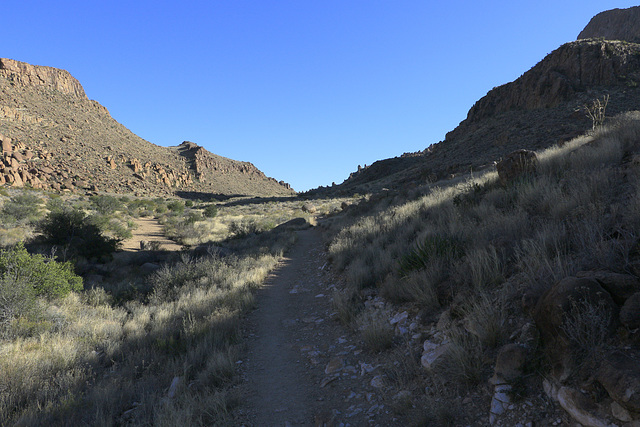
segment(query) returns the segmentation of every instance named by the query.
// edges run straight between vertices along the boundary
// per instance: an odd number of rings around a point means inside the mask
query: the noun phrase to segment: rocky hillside
[[[9,59],[0,59],[0,127],[3,161],[0,167],[0,184],[18,186],[26,185],[50,190],[97,191],[143,195],[166,195],[177,194],[279,196],[296,194],[288,184],[267,177],[251,163],[235,161],[213,154],[191,142],[186,142],[177,147],[161,147],[140,138],[112,118],[106,108],[95,101],[88,99],[80,83],[66,71],[44,66],[36,66]]]
[[[611,97],[606,112],[609,117],[624,111],[640,109],[640,44],[614,40],[588,39],[571,42],[561,46],[516,80],[493,89],[473,105],[464,121],[455,129],[447,134],[445,140],[431,146],[423,152],[404,155],[396,158],[379,161],[355,173],[336,189],[353,192],[373,191],[383,187],[396,187],[440,179],[486,166],[512,151],[522,148],[536,150],[570,139],[592,128],[592,122],[586,115],[585,106],[607,94]]]
[[[640,42],[640,5],[626,9],[615,9],[602,12],[593,17],[589,23],[578,36],[578,39],[599,38],[603,38],[609,40],[623,40],[636,43]]]

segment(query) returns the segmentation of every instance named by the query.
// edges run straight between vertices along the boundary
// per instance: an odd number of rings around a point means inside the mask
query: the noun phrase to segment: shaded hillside
[[[230,195],[278,196],[295,194],[288,185],[267,177],[250,163],[236,161],[215,155],[192,143],[185,149],[160,147],[138,137],[111,117],[108,111],[97,102],[87,98],[80,83],[66,71],[48,67],[36,66],[8,59],[0,59],[0,132],[4,137],[3,151],[4,167],[0,172],[0,184],[21,186],[26,183],[34,187],[48,189],[90,190],[147,195],[166,195],[182,192]]]
[[[511,151],[522,148],[539,149],[571,139],[592,127],[592,121],[586,116],[584,107],[605,94],[611,95],[606,115],[611,116],[621,112],[640,108],[640,96],[637,88],[640,81],[640,45],[628,42],[596,40],[591,39],[571,42],[561,46],[516,80],[493,89],[471,108],[466,119],[455,129],[447,134],[445,140],[416,155],[379,161],[355,174],[337,188],[347,191],[365,191],[385,187],[395,187],[412,183],[418,184],[489,165]]]

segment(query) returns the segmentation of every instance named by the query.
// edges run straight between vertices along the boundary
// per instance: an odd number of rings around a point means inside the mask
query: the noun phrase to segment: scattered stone
[[[511,391],[511,385],[507,384],[500,384],[495,386],[494,393],[491,403],[490,414],[490,424],[494,425],[498,419],[499,416],[503,414],[506,410],[510,402],[509,392]]]
[[[11,139],[0,134],[0,138],[2,142],[2,152],[5,153],[11,153],[13,150],[11,143]]]
[[[390,319],[390,324],[393,325],[406,321],[408,317],[408,315],[407,311],[403,311],[403,312],[397,314]]]
[[[625,422],[629,422],[633,421],[633,418],[628,410],[627,410],[615,401],[614,400],[611,404],[611,412],[612,414],[617,420]]]

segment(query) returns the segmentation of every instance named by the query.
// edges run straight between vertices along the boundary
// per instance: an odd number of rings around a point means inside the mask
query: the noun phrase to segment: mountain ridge
[[[114,119],[105,107],[95,101],[88,99],[81,84],[69,72],[51,67],[33,65],[3,57],[0,61],[0,129],[4,142],[0,184],[20,186],[25,184],[49,190],[94,191],[121,193],[132,193],[142,196],[189,194],[209,195],[286,196],[296,194],[289,185],[266,176],[252,164],[218,156],[199,146],[193,149],[196,161],[192,162],[187,153],[171,147],[162,147],[140,138]]]

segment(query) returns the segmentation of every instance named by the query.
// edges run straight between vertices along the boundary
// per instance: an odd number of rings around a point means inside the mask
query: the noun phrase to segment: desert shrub
[[[194,202],[191,200],[186,200],[184,204],[185,204],[185,207],[189,207],[190,208],[194,206]]]
[[[112,236],[119,240],[123,240],[132,237],[132,233],[130,229],[129,224],[111,216],[98,213],[87,217],[88,222],[98,227],[101,232]]]
[[[576,301],[571,301],[571,306],[564,318],[561,329],[575,350],[577,355],[583,359],[588,359],[598,355],[603,349],[607,340],[610,335],[610,326],[612,314],[611,309],[604,301],[592,302],[585,299],[580,299]]]
[[[362,339],[364,340],[365,347],[374,352],[378,352],[389,348],[393,346],[393,342],[394,332],[392,327],[389,322],[389,314],[383,311],[376,309],[367,309],[358,316],[357,323],[358,327],[361,332]]]
[[[0,213],[3,223],[21,221],[33,221],[37,219],[39,215],[39,208],[41,201],[38,196],[31,194],[23,194],[12,197],[9,201],[5,202]]]
[[[197,212],[191,211],[186,216],[184,220],[187,224],[194,224],[195,222],[200,221],[203,219],[201,214]]]
[[[97,212],[104,215],[113,213],[118,210],[122,208],[123,205],[121,201],[115,197],[107,195],[94,195],[89,198],[91,204]]]
[[[131,201],[127,204],[127,208],[129,215],[136,217],[143,217],[150,216],[154,212],[156,212],[160,205],[165,209],[161,212],[166,212],[166,204],[159,205],[155,200],[143,199],[136,199]],[[163,203],[162,199],[160,199]]]
[[[344,325],[349,326],[354,322],[357,317],[357,315],[361,309],[361,302],[357,292],[352,289],[348,288],[341,291],[335,290],[332,299],[332,305],[338,316],[338,318]]]
[[[167,208],[172,212],[180,214],[184,212],[185,208],[185,204],[177,200],[167,203]]]
[[[249,235],[258,233],[262,231],[258,225],[255,221],[233,221],[229,226],[229,230],[234,236],[239,238],[244,237]]]
[[[207,218],[214,218],[217,214],[218,213],[218,209],[216,205],[212,204],[210,204],[205,207],[203,211],[203,216]]]
[[[0,336],[5,335],[11,324],[14,319],[20,316],[30,317],[30,314],[34,312],[36,305],[36,299],[35,290],[31,284],[23,279],[18,279],[2,275],[0,278]]]
[[[434,260],[439,259],[453,260],[461,257],[464,253],[464,245],[457,239],[452,237],[439,235],[429,235],[423,242],[419,243],[407,254],[401,259],[399,269],[401,274],[405,275],[413,270],[419,270],[428,267]]]
[[[60,297],[65,296],[72,291],[78,291],[82,289],[82,278],[73,273],[73,266],[67,262],[62,263],[38,254],[30,255],[21,243],[11,250],[0,250],[0,273],[5,280],[9,279],[17,283],[27,282],[34,288],[35,295],[49,297]]]
[[[45,243],[56,246],[60,246],[72,252],[71,255],[80,255],[87,258],[99,258],[105,255],[109,255],[116,250],[119,243],[118,239],[103,236],[99,227],[89,221],[85,213],[76,209],[64,209],[60,211],[51,211],[38,225],[39,230],[42,234]]]
[[[458,383],[471,386],[479,384],[487,374],[487,367],[483,362],[483,356],[482,346],[479,338],[475,335],[471,334],[462,328],[454,327],[447,332],[449,342],[446,353],[446,357],[442,357],[442,362],[437,363],[434,371],[448,380],[452,380]]]

